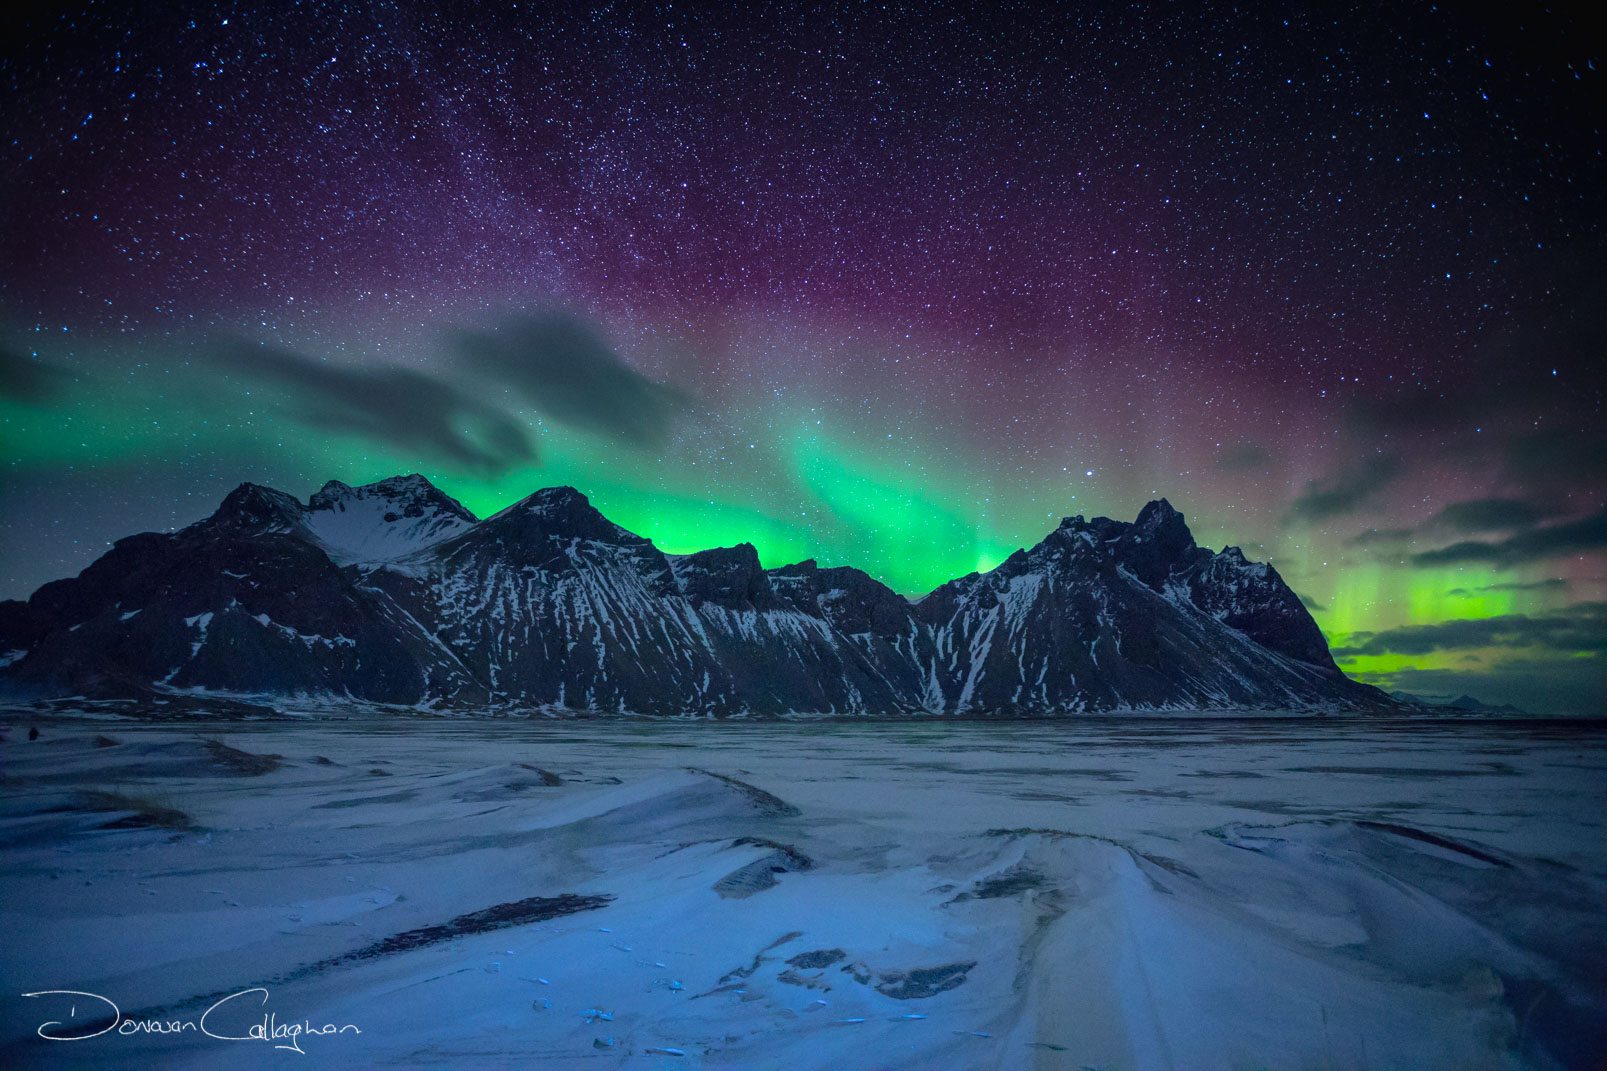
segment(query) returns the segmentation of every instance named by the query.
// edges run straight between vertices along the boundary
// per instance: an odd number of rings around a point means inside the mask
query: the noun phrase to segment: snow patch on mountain
[[[1030,550],[1018,550],[988,574],[969,573],[912,602],[858,569],[805,562],[764,570],[751,543],[673,556],[608,520],[573,487],[545,488],[481,522],[422,478],[410,475],[359,487],[330,482],[305,505],[272,489],[243,484],[209,520],[172,535],[149,534],[124,540],[77,579],[49,585],[0,621],[0,650],[26,650],[0,677],[41,689],[174,687],[295,694],[327,692],[384,702],[714,716],[816,714],[1059,716],[1084,712],[1235,707],[1286,710],[1352,709],[1389,704],[1387,697],[1343,677],[1304,606],[1270,566],[1247,561],[1235,547],[1217,554],[1196,545],[1181,514],[1163,500],[1147,505],[1135,523],[1071,517]]]
[[[413,554],[471,528],[476,522],[472,514],[421,477],[413,474],[355,487],[332,480],[310,499],[302,522],[308,532],[326,548],[332,559],[340,563],[389,561]]]

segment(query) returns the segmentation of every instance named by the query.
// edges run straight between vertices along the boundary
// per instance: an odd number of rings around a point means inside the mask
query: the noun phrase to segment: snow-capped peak
[[[393,560],[433,545],[475,525],[474,515],[421,476],[413,473],[355,487],[332,480],[311,498],[302,523],[337,562],[373,562]]]

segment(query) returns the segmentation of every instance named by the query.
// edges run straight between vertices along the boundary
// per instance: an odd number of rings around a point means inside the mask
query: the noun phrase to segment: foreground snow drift
[[[3,844],[0,1057],[9,1066],[111,1067],[322,1066],[777,1068],[1595,1068],[1607,1053],[1603,854],[1594,822],[1607,793],[1607,749],[1598,727],[1111,723],[1071,726],[683,726],[389,723],[214,728],[60,723],[8,729]],[[111,1030],[89,1040],[50,1043],[34,1033],[46,1021],[58,1035]]]

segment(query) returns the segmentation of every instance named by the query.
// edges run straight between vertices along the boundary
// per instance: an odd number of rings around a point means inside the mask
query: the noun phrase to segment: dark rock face
[[[1220,553],[1201,560],[1188,575],[1187,582],[1192,603],[1267,648],[1302,662],[1337,670],[1323,636],[1298,596],[1289,588],[1270,564],[1248,562],[1238,548],[1229,546]]]
[[[730,548],[716,548],[687,555],[671,564],[681,592],[697,606],[710,601],[730,610],[749,608],[772,609],[780,605],[761,566],[756,550],[751,544],[743,543]]]
[[[405,704],[541,707],[656,714],[763,715],[790,712],[890,715],[1040,716],[1125,708],[1349,709],[1387,706],[1387,698],[1342,676],[1304,606],[1270,566],[1246,561],[1236,547],[1215,554],[1196,546],[1181,515],[1163,500],[1147,505],[1135,523],[1074,517],[991,572],[958,578],[913,603],[855,568],[821,568],[814,560],[766,571],[751,544],[672,556],[609,521],[574,488],[547,488],[481,522],[418,475],[355,488],[331,482],[306,505],[272,489],[243,484],[211,517],[176,533],[130,536],[76,578],[45,585],[29,601],[0,603],[0,690],[23,695],[134,695],[195,689],[287,696],[303,694]]]
[[[424,682],[419,661],[409,650],[429,642],[392,626],[373,597],[341,572],[315,545],[275,530],[246,535],[228,518],[221,524],[206,522],[171,536],[148,534],[124,539],[76,579],[55,582],[40,589],[27,603],[43,632],[7,676],[27,690],[105,695],[135,694],[161,687],[180,689],[199,687],[233,692],[352,694],[377,701],[413,702]]]
[[[1269,566],[1246,562],[1234,547],[1216,555],[1195,545],[1181,515],[1162,499],[1147,505],[1135,524],[1072,516],[1035,548],[1013,555],[991,573],[952,580],[920,602],[915,612],[930,626],[939,655],[930,680],[942,708],[1018,714],[1138,707],[1309,707],[1330,700],[1367,705],[1377,693],[1347,680],[1333,664],[1319,630],[1297,598]]]

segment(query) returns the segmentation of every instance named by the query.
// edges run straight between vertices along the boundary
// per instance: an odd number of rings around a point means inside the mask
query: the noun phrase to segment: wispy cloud
[[[1346,540],[1347,545],[1363,547],[1398,545],[1413,538],[1415,532],[1409,528],[1394,528],[1376,529],[1366,530]]]
[[[503,409],[470,396],[439,377],[422,371],[393,365],[357,365],[324,360],[283,348],[235,343],[216,350],[215,360],[223,367],[277,389],[286,415],[307,427],[361,436],[478,471],[496,473],[536,459],[536,451],[526,426]]]
[[[1495,592],[1518,592],[1556,590],[1567,590],[1570,586],[1570,581],[1560,578],[1551,578],[1530,582],[1507,582],[1471,587],[1459,587],[1448,589],[1447,594],[1459,597],[1473,597],[1481,594]]]
[[[621,360],[596,328],[572,315],[554,314],[510,318],[487,330],[456,330],[450,342],[462,364],[477,374],[516,393],[520,399],[555,421],[586,432],[641,447],[657,447],[667,439],[675,417],[686,408],[688,399],[681,391],[643,376]]]
[[[1244,440],[1221,449],[1216,458],[1216,465],[1223,470],[1231,472],[1245,472],[1263,470],[1275,459],[1272,450],[1259,442]]]
[[[1499,566],[1509,566],[1559,556],[1607,548],[1607,509],[1585,518],[1529,530],[1504,539],[1491,541],[1468,540],[1413,555],[1414,564],[1431,566],[1471,562],[1484,562]]]
[[[31,403],[47,402],[56,396],[72,378],[66,371],[40,359],[25,356],[0,347],[0,397],[8,397]]]
[[[1460,533],[1477,533],[1523,529],[1531,527],[1543,520],[1554,515],[1556,511],[1544,505],[1524,499],[1507,497],[1489,497],[1458,502],[1447,506],[1431,519],[1428,526]]]
[[[1378,454],[1364,459],[1330,476],[1310,482],[1289,507],[1288,520],[1318,521],[1349,513],[1359,508],[1402,475],[1404,467],[1400,457],[1394,454]]]
[[[1421,655],[1447,650],[1490,648],[1545,648],[1563,654],[1607,652],[1607,602],[1585,602],[1546,615],[1534,616],[1518,614],[1486,618],[1454,619],[1431,624],[1406,626],[1375,632],[1359,632],[1346,637],[1346,643],[1331,650],[1336,659],[1392,654]]]
[[[1467,668],[1410,667],[1367,673],[1351,672],[1354,678],[1389,690],[1398,689],[1412,694],[1450,696],[1471,695],[1489,704],[1509,704],[1535,713],[1600,715],[1607,709],[1607,657],[1571,657],[1511,658],[1486,666],[1466,662]]]

